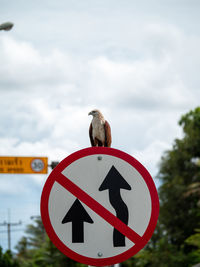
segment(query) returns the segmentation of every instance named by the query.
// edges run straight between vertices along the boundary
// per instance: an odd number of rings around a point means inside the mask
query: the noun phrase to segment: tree
[[[192,260],[195,260],[196,262],[200,262],[200,229],[197,229],[195,234],[186,239],[186,243],[194,247],[195,249],[191,251],[191,253],[189,254]]]
[[[3,252],[1,246],[0,249],[0,266],[3,267],[20,267],[19,263],[18,263],[17,259],[14,258],[10,250],[9,250],[4,253]]]
[[[147,246],[134,257],[123,264],[124,266],[155,267],[188,267],[200,262],[200,237],[199,233],[200,225],[200,141],[200,106],[184,115],[180,119],[179,124],[183,129],[183,137],[180,139],[175,139],[172,149],[165,152],[161,160],[157,177],[161,182],[159,189],[160,211],[158,223],[154,234]]]
[[[18,244],[16,248],[18,252],[17,256],[20,263],[20,267],[66,267],[64,266],[73,267],[80,266],[79,264],[68,258],[64,255],[56,248],[48,237],[43,226],[40,216],[32,218],[34,219],[34,223],[27,226],[26,233],[28,237],[22,237]]]
[[[190,249],[185,242],[187,238],[195,233],[195,229],[199,227],[200,215],[198,204],[199,197],[198,190],[192,192],[190,187],[200,181],[200,170],[199,166],[193,160],[200,158],[200,108],[197,108],[193,111],[191,111],[182,117],[179,123],[183,128],[184,135],[182,139],[176,139],[172,150],[166,152],[162,159],[158,176],[162,183],[159,189],[159,194],[161,203],[160,208],[160,220],[166,231],[167,231],[169,242],[174,245],[179,249],[182,247],[185,253]]]

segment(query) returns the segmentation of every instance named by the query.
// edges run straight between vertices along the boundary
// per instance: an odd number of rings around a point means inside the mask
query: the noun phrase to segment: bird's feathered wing
[[[90,141],[92,146],[95,146],[92,133],[93,129],[92,124],[91,122],[89,129],[89,133]]]
[[[111,133],[111,129],[109,124],[106,120],[105,122],[105,127],[104,125],[105,129],[105,147],[110,147],[111,145],[112,140]]]

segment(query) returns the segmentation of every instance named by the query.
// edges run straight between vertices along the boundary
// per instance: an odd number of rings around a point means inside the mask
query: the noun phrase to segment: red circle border
[[[88,265],[99,266],[112,265],[126,260],[133,256],[141,250],[147,243],[151,237],[155,229],[157,222],[159,214],[159,200],[157,192],[155,185],[151,176],[147,170],[140,162],[130,155],[124,152],[117,149],[112,148],[98,147],[90,147],[78,151],[73,153],[61,161],[53,170],[49,176],[44,186],[41,197],[41,205],[40,203],[41,215],[42,221],[49,237],[54,244],[62,253],[76,261]],[[49,196],[53,185],[55,180],[56,173],[60,173],[68,166],[73,162],[81,158],[87,156],[94,155],[96,154],[103,154],[117,157],[125,161],[131,165],[140,173],[144,180],[149,190],[151,198],[151,215],[149,223],[145,232],[138,243],[126,251],[122,253],[112,257],[106,258],[90,258],[79,254],[66,247],[58,237],[52,227],[48,211],[48,206]]]

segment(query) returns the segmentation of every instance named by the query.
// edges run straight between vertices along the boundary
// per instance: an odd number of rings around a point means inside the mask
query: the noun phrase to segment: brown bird
[[[99,110],[95,109],[95,110],[90,111],[88,115],[92,115],[93,117],[89,129],[89,133],[90,141],[92,146],[97,146],[110,147],[111,145],[112,138],[111,137],[111,129],[109,123],[105,120],[103,115],[102,114]]]

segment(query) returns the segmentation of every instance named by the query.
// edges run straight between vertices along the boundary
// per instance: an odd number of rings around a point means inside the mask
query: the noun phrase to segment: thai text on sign
[[[37,173],[44,174],[48,172],[48,158],[46,157],[21,157],[3,156],[1,157],[0,158],[0,173],[21,174],[26,174]]]

